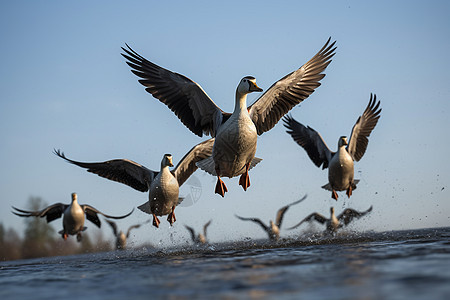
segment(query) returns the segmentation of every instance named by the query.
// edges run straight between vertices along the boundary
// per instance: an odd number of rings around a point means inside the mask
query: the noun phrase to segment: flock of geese
[[[167,220],[171,225],[176,221],[175,208],[184,200],[179,195],[179,188],[198,168],[216,177],[215,193],[223,197],[228,190],[223,178],[231,178],[239,176],[239,183],[245,191],[251,186],[249,171],[263,159],[255,157],[258,136],[271,129],[282,119],[289,135],[303,148],[317,167],[328,168],[328,183],[322,187],[331,191],[331,198],[338,200],[338,191],[345,191],[349,198],[359,181],[354,178],[354,161],[359,161],[366,151],[369,137],[380,117],[380,102],[371,93],[369,103],[354,125],[349,139],[342,135],[338,140],[338,147],[336,152],[331,151],[317,131],[296,121],[292,116],[287,114],[292,108],[306,99],[321,85],[320,81],[325,77],[324,72],[335,53],[335,44],[330,37],[323,47],[307,62],[298,69],[278,80],[251,105],[247,105],[247,94],[255,92],[263,92],[252,75],[243,77],[236,88],[234,112],[230,113],[221,110],[198,84],[185,76],[171,71],[150,62],[127,45],[122,55],[147,92],[167,106],[192,133],[201,137],[206,134],[210,138],[192,147],[173,169],[173,158],[171,154],[164,154],[158,171],[151,170],[144,166],[128,159],[117,159],[100,162],[83,162],[70,159],[60,150],[53,150],[56,155],[68,162],[107,179],[125,184],[140,192],[148,192],[148,200],[137,208],[152,216],[152,225],[158,228],[160,224],[159,217],[167,215]],[[15,214],[22,217],[45,217],[50,222],[63,216],[63,229],[59,232],[65,240],[70,235],[76,235],[79,242],[82,238],[81,232],[85,230],[84,221],[89,220],[100,228],[101,224],[98,214],[110,219],[121,219],[130,215],[133,211],[121,216],[113,216],[105,214],[91,206],[78,204],[77,195],[73,192],[71,204],[56,203],[39,211],[28,211],[13,207]],[[371,211],[371,206],[367,211],[359,212],[349,208],[336,217],[332,207],[329,219],[317,213],[311,214],[290,229],[296,228],[305,222],[314,221],[325,224],[327,232],[334,233],[340,228],[350,223],[353,219],[362,217]],[[268,227],[259,218],[236,217],[244,221],[252,221],[260,225],[267,233],[271,240],[278,240],[284,214],[290,207],[304,201],[306,197],[282,207],[278,210],[275,222],[271,220]],[[114,222],[107,220],[116,236],[118,249],[126,248],[126,239],[133,228],[137,228],[143,224],[131,225],[126,234],[119,230]],[[196,234],[193,228],[186,226],[194,242],[201,244],[207,242],[206,229],[211,223],[211,219],[203,228],[203,233]]]

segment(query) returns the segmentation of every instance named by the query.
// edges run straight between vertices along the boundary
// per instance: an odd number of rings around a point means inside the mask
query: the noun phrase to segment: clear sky
[[[327,172],[314,166],[302,148],[295,144],[280,122],[275,128],[259,137],[257,155],[264,160],[250,172],[251,186],[246,193],[238,184],[238,178],[224,180],[230,190],[223,199],[214,193],[215,178],[199,170],[194,175],[201,183],[201,197],[194,205],[176,208],[177,223],[170,229],[164,217],[160,230],[147,225],[135,231],[134,241],[155,243],[182,242],[189,237],[183,223],[198,228],[213,218],[209,231],[211,241],[264,237],[265,233],[254,224],[237,220],[233,214],[259,217],[266,222],[274,218],[278,208],[307,194],[308,199],[286,212],[284,226],[291,226],[313,211],[327,215],[332,204],[338,212],[347,207],[363,210],[374,205],[371,216],[354,223],[354,229],[375,230],[407,229],[450,225],[450,174],[448,162],[450,117],[450,3],[446,1],[281,1],[169,1],[2,1],[0,5],[1,66],[0,97],[0,223],[22,232],[24,221],[11,213],[10,206],[25,207],[30,196],[42,197],[47,203],[70,202],[70,194],[77,191],[80,203],[89,204],[109,214],[123,214],[148,200],[148,194],[94,175],[67,163],[52,154],[53,147],[62,149],[70,159],[85,161],[100,161],[126,157],[157,171],[164,153],[173,153],[175,163],[194,145],[205,139],[193,135],[167,107],[147,93],[125,63],[120,47],[127,43],[147,59],[197,81],[223,111],[233,111],[235,87],[243,76],[252,75],[263,89],[309,60],[331,36],[339,46],[320,87],[305,101],[291,111],[294,118],[320,132],[330,148],[336,150],[338,136],[350,134],[353,125],[368,103],[370,93],[376,93],[382,107],[381,119],[370,137],[366,154],[355,166],[356,178],[362,180],[350,200],[342,192],[337,203],[320,187],[327,182]],[[150,217],[137,210],[128,218],[118,222],[121,229]],[[298,230],[281,232],[282,236],[302,233]],[[52,223],[56,230],[62,229],[61,219]],[[109,227],[103,226],[104,235],[111,235]],[[182,188],[182,194],[189,194],[190,186]],[[87,227],[91,230],[96,226],[88,222]],[[250,103],[259,95],[249,96]]]

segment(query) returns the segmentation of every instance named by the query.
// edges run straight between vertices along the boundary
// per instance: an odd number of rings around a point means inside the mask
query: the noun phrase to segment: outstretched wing
[[[252,221],[258,224],[267,232],[269,229],[260,219],[256,218],[246,218],[236,215],[235,216],[241,220],[246,221]]]
[[[275,83],[248,108],[250,116],[255,124],[259,135],[273,128],[280,119],[284,115],[296,105],[302,102],[312,94],[316,88],[320,86],[320,80],[326,75],[321,73],[326,69],[335,53],[335,42],[330,44],[331,37],[317,54],[301,67],[297,70],[287,75]]]
[[[347,225],[355,218],[360,218],[370,212],[371,212],[373,207],[371,206],[368,210],[361,212],[356,211],[356,210],[349,208],[345,209],[341,214],[337,216],[338,220],[343,221],[345,225]]]
[[[376,95],[371,94],[369,102],[363,114],[359,117],[357,121],[353,127],[349,142],[347,147],[347,151],[348,151],[355,161],[359,161],[363,156],[367,148],[368,142],[368,138],[376,125],[380,117],[381,108],[379,108],[380,104],[380,101],[376,102]]]
[[[307,196],[306,194],[305,196],[301,198],[301,199],[287,205],[279,209],[277,213],[276,220],[276,224],[280,229],[284,215],[290,206],[292,206],[301,202],[305,200]]]
[[[125,184],[139,191],[144,192],[148,191],[149,188],[152,181],[158,172],[150,170],[143,166],[133,161],[125,159],[116,159],[103,162],[97,162],[91,163],[75,161],[67,158],[61,150],[54,150],[54,153],[58,156],[71,163],[80,167],[88,169],[87,171],[108,179]]]
[[[304,148],[310,158],[317,167],[322,166],[322,170],[323,169],[327,168],[329,163],[331,159],[334,154],[327,146],[320,134],[316,131],[310,127],[306,127],[302,124],[298,122],[290,115],[286,115],[283,119],[284,125],[287,129],[287,133],[290,134],[294,141],[298,144],[303,148]]]
[[[196,238],[194,229],[192,227],[185,225],[185,227],[190,233],[192,241],[195,242]]]
[[[101,228],[101,222],[99,218],[98,219],[98,214],[100,214],[107,218],[117,219],[121,219],[126,217],[130,215],[134,211],[134,207],[131,212],[125,215],[121,216],[113,216],[105,214],[93,207],[89,205],[85,204],[81,205],[80,205],[85,212],[86,214],[86,218],[97,226]]]
[[[13,207],[17,212],[12,211],[15,214],[22,217],[28,217],[32,216],[39,217],[46,217],[46,219],[48,223],[52,221],[61,217],[65,210],[69,205],[68,205],[61,203],[57,203],[43,209],[39,211],[30,211],[19,209],[15,207]]]
[[[215,139],[211,138],[194,146],[180,161],[177,165],[172,172],[178,182],[179,186],[180,186],[191,176],[193,172],[197,170],[196,163],[211,156],[214,143]]]
[[[294,229],[301,225],[301,224],[305,222],[309,222],[314,220],[322,224],[324,224],[327,220],[327,218],[322,215],[318,213],[313,213],[309,215],[300,222],[294,226],[293,226],[287,229],[289,230]]]
[[[118,231],[116,223],[110,220],[106,220],[107,222],[111,227],[113,231],[115,237],[116,235],[117,237]]]
[[[207,236],[207,229],[210,224],[211,224],[212,220],[209,220],[203,227],[203,232],[205,239]]]
[[[135,224],[137,225],[133,225],[128,228],[126,236],[128,238],[130,234],[131,230],[139,228],[141,225],[144,225],[142,224]],[[145,224],[149,222],[148,221],[144,223]]]
[[[207,135],[215,136],[215,131],[218,125],[221,124],[224,118],[228,118],[230,114],[226,114],[217,106],[200,86],[190,79],[180,74],[172,72],[149,61],[143,57],[126,45],[128,49],[122,48],[125,53],[121,55],[127,59],[127,64],[132,68],[132,72],[137,76],[143,78],[138,81],[146,87],[146,91],[166,105],[172,110],[185,126],[195,134],[201,137],[203,133]]]

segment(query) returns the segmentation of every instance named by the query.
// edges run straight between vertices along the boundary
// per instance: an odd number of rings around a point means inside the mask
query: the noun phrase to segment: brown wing
[[[61,150],[54,150],[54,153],[58,156],[71,163],[80,167],[88,169],[87,171],[108,179],[125,184],[139,191],[144,192],[148,191],[150,184],[158,172],[150,170],[143,166],[133,161],[125,159],[118,159],[101,162],[97,162],[91,163],[75,161],[67,158]]]
[[[269,229],[260,219],[256,218],[247,218],[241,217],[237,215],[234,215],[241,220],[246,221],[252,221],[258,224],[267,232],[269,231]]]
[[[288,129],[286,133],[290,134],[294,141],[298,144],[303,148],[304,148],[310,158],[317,167],[320,167],[322,164],[322,170],[328,167],[329,162],[334,154],[327,146],[320,134],[312,128],[308,126],[307,127],[300,123],[295,120],[292,116],[287,115],[283,117],[284,126]]]
[[[255,124],[259,135],[273,128],[280,119],[295,106],[303,101],[320,86],[320,80],[326,75],[321,73],[326,69],[335,53],[335,42],[330,44],[331,37],[317,54],[301,67],[297,70],[287,75],[275,83],[248,108],[250,116]]]
[[[134,207],[131,212],[125,215],[121,216],[113,216],[105,214],[93,207],[89,205],[85,204],[82,205],[80,205],[85,212],[86,214],[86,218],[97,226],[101,228],[101,222],[99,218],[98,219],[98,214],[100,214],[106,217],[107,218],[117,219],[121,219],[126,217],[130,215],[134,211]]]
[[[50,222],[61,217],[65,210],[69,205],[68,205],[61,203],[57,203],[42,209],[44,210],[36,211],[30,211],[19,209],[15,207],[13,207],[17,212],[12,211],[15,214],[22,217],[28,217],[32,216],[39,217],[46,217],[47,222]]]
[[[214,136],[217,128],[223,121],[224,117],[228,118],[229,114],[224,113],[211,99],[199,85],[190,79],[180,74],[172,72],[149,61],[136,52],[127,45],[128,49],[122,48],[125,53],[121,55],[127,59],[127,64],[132,68],[132,72],[137,76],[143,78],[138,81],[146,87],[146,91],[169,107],[187,128],[200,137],[204,134]]]
[[[292,206],[301,202],[305,200],[307,196],[306,194],[305,196],[301,198],[301,199],[287,205],[279,209],[277,213],[276,220],[276,224],[280,229],[283,219],[284,215],[290,206]]]
[[[355,218],[360,218],[370,212],[371,212],[373,207],[371,206],[368,210],[361,212],[356,211],[356,210],[349,208],[345,209],[341,214],[337,216],[337,219],[344,222],[345,225],[347,225]]]
[[[300,222],[294,226],[288,228],[289,230],[294,229],[301,225],[301,224],[305,222],[309,222],[314,220],[322,224],[324,224],[328,219],[322,215],[318,213],[313,213],[309,215]]]
[[[180,187],[197,169],[196,163],[211,156],[214,143],[215,139],[211,138],[194,146],[180,161],[177,165],[172,172],[178,182]]]
[[[358,119],[353,128],[347,148],[348,151],[355,161],[359,161],[364,154],[367,148],[368,142],[368,138],[376,125],[380,117],[381,108],[379,108],[380,104],[380,101],[376,102],[376,95],[371,94],[369,102],[364,112]]]

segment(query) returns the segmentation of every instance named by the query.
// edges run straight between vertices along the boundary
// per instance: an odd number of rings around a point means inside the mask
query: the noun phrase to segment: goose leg
[[[332,198],[336,200],[337,202],[338,196],[335,190],[333,188],[332,193]]]
[[[352,188],[351,183],[346,192],[346,193],[348,197],[349,199],[352,194]]]
[[[226,191],[227,192],[228,192],[227,188],[225,184],[221,179],[219,174],[220,174],[219,170],[217,169],[216,168],[217,180],[216,186],[215,188],[215,192],[223,197],[224,197]]]
[[[68,235],[65,231],[62,235],[62,237],[65,241],[66,239],[67,241]]]
[[[172,209],[171,214],[170,212],[167,218],[167,220],[171,225],[171,227],[176,220],[176,218],[174,212],[175,206],[172,206]]]
[[[155,214],[153,214],[153,226],[156,226],[154,227],[159,228],[160,221],[159,220]]]
[[[239,182],[239,186],[240,184],[243,188],[245,192],[250,185],[250,181],[248,173],[250,163],[247,163],[245,166],[246,170],[245,171],[241,176]]]

